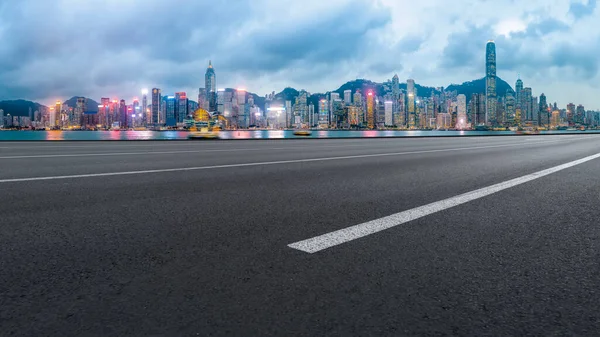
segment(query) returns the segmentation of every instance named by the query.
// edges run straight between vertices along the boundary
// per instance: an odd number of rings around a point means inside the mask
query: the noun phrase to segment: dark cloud
[[[587,4],[582,3],[579,1],[573,1],[570,3],[569,10],[569,14],[570,14],[576,19],[580,19],[587,16],[591,15],[594,11],[598,2],[595,0],[588,0]]]

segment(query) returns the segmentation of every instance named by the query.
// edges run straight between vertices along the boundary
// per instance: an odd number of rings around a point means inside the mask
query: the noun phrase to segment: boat
[[[309,136],[313,133],[309,130],[297,130],[293,132],[294,135],[299,136]]]
[[[190,132],[189,136],[188,134],[188,139],[202,140],[205,139],[218,139],[219,135],[218,131],[212,130],[207,129],[209,128],[202,128],[200,131]]]

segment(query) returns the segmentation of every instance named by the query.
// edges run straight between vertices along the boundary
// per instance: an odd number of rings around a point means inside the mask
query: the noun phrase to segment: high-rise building
[[[324,98],[319,101],[318,120],[319,129],[320,128],[327,128],[329,124],[329,105],[328,100]]]
[[[98,107],[98,124],[103,128],[110,128],[110,123],[109,119],[110,115],[110,98],[103,97],[101,100],[100,104]]]
[[[84,113],[86,112],[86,108],[87,100],[85,97],[78,97],[76,103],[76,107],[75,107],[71,123],[72,126],[82,126],[83,122]]]
[[[521,98],[521,108],[523,116],[525,121],[530,121],[532,120],[533,112],[532,114],[533,109],[532,102],[532,90],[530,87],[526,87],[522,89]]]
[[[456,120],[456,128],[459,129],[466,129],[467,127],[468,122],[467,113],[466,96],[464,94],[460,94],[456,96],[457,101],[456,104],[457,111]]]
[[[376,120],[375,119],[375,95],[371,91],[367,93],[366,106],[366,114],[367,128],[370,129],[374,129]]]
[[[118,118],[118,120],[120,128],[124,129],[128,127],[127,122],[128,109],[127,108],[126,101],[122,98],[119,103]]]
[[[143,89],[142,92],[142,102],[141,109],[140,113],[142,113],[142,125],[145,127],[150,120],[152,118],[147,115],[148,106],[147,97],[148,91],[147,89]]]
[[[476,126],[485,124],[485,94],[478,94],[474,93],[471,97],[470,103],[471,117],[471,122],[473,126]]]
[[[519,76],[516,82],[515,87],[515,100],[516,108],[518,108],[522,109],[523,106],[522,101],[523,82],[522,81]]]
[[[140,104],[138,99],[136,96],[133,101],[131,114],[127,114],[131,116],[129,126],[133,128],[141,124],[142,120],[142,116]]]
[[[385,126],[392,126],[394,125],[393,114],[393,101],[386,101],[385,100],[384,105]]]
[[[249,111],[247,108],[246,101],[247,93],[245,89],[237,89],[235,93],[235,99],[234,97],[235,104],[237,108],[238,127],[243,128],[247,128],[250,124],[249,115]],[[289,114],[291,112],[286,110],[286,114]],[[287,119],[289,120],[289,115]]]
[[[407,100],[406,107],[407,105],[408,123],[408,128],[413,128],[417,126],[416,108],[417,92],[416,93],[415,83],[413,79],[407,79]]]
[[[167,96],[164,101],[165,101],[166,105],[165,110],[165,125],[167,126],[171,126],[171,127],[176,125],[176,111],[177,101],[175,96]]]
[[[295,104],[293,105],[294,117],[294,126],[297,128],[301,127],[303,123],[304,124],[308,125],[309,128],[314,126],[315,123],[312,119],[314,116],[309,115],[307,101],[308,103],[308,93],[305,91],[303,89],[295,99]]]
[[[208,105],[208,111],[211,112],[217,111],[217,97],[216,80],[216,76],[215,71],[212,65],[211,61],[209,61],[209,64],[205,74],[205,88],[207,97]]]
[[[568,125],[572,127],[573,126],[575,125],[575,121],[574,117],[576,112],[575,104],[571,103],[570,102],[567,106],[566,117]]]
[[[175,94],[176,104],[175,113],[175,117],[176,123],[183,123],[184,119],[186,119],[189,113],[188,110],[188,100],[186,92],[178,92],[176,93]]]
[[[151,108],[151,119],[150,123],[156,126],[161,124],[162,121],[160,120],[161,112],[162,100],[161,89],[157,88],[153,88],[152,91],[152,96],[151,101],[152,99]]]
[[[486,46],[486,116],[486,124],[495,125],[496,123],[495,117],[496,115],[497,94],[496,89],[496,50],[494,41],[489,40]]]
[[[345,105],[351,105],[352,101],[352,91],[350,90],[345,90],[344,93],[344,101]]]
[[[578,124],[589,124],[591,123],[586,123],[585,118],[585,109],[583,105],[579,104],[576,109],[575,118],[575,123]]]
[[[515,108],[516,110],[515,103],[515,97],[510,90],[507,90],[505,97],[505,105],[506,119],[506,123],[511,126],[513,126],[516,124],[515,115]]]
[[[538,125],[543,126],[548,126],[549,122],[548,114],[548,110],[547,99],[544,93],[543,93],[539,96],[539,100],[538,111],[539,111],[538,118]]]
[[[199,88],[198,99],[198,107],[208,111],[209,109],[207,96],[207,92],[205,88]]]

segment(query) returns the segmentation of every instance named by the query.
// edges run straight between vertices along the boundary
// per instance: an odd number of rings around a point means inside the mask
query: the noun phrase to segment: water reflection
[[[221,131],[218,136],[223,139],[271,139],[294,138],[355,138],[362,137],[366,138],[383,137],[404,137],[427,136],[475,136],[498,135],[513,135],[517,132],[509,131],[422,131],[417,130],[405,131],[385,130],[381,131],[375,130],[354,131],[334,130],[314,130],[310,136],[297,136],[293,134],[294,130],[241,130],[237,131]],[[57,131],[0,131],[0,140],[18,141],[23,140],[50,140],[55,141],[68,140],[168,140],[187,139],[189,132],[182,131]],[[541,134],[567,134],[600,133],[600,130],[572,131],[542,131]]]
[[[64,140],[64,135],[63,131],[55,130],[57,131],[46,131],[45,134],[45,140],[51,140],[53,141]],[[20,131],[15,131],[18,132]]]

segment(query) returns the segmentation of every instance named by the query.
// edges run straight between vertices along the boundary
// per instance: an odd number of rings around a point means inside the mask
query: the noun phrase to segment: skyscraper
[[[505,98],[505,102],[506,120],[507,124],[511,126],[514,126],[516,122],[515,119],[515,98],[510,90],[507,90]]]
[[[184,119],[186,119],[188,115],[188,100],[186,92],[179,92],[175,93],[176,104],[175,111],[175,117],[176,123],[183,123]]]
[[[496,122],[495,118],[496,116],[497,93],[496,90],[496,51],[495,44],[493,40],[489,40],[486,46],[486,124],[494,125]]]
[[[415,87],[415,83],[413,79],[407,79],[407,102],[406,107],[407,105],[408,123],[408,128],[414,128],[416,125],[416,95],[417,95]]]
[[[516,108],[521,108],[522,110],[522,99],[523,83],[519,76],[516,82],[515,87],[515,102]]]
[[[148,122],[150,118],[147,117],[149,117],[147,114],[147,97],[148,91],[147,89],[143,89],[142,92],[142,104],[141,108],[142,118],[142,125],[145,126]]]
[[[367,123],[367,128],[370,129],[374,129],[375,127],[375,98],[373,92],[368,92],[366,105],[367,105],[366,109],[367,113],[366,115]]]
[[[467,126],[467,114],[466,97],[464,94],[460,94],[456,96],[457,102],[456,108],[457,106],[456,127],[458,129],[465,129]]]
[[[209,65],[206,71],[205,76],[205,88],[207,97],[208,105],[208,111],[211,112],[217,111],[217,98],[216,79],[216,75],[213,67],[211,61],[209,61]]]
[[[352,91],[350,90],[345,90],[344,93],[344,101],[345,105],[350,105],[352,102]]]
[[[526,87],[522,89],[521,96],[521,106],[522,116],[524,120],[531,121],[532,119],[532,112],[533,108],[532,103],[532,90],[530,87]]]
[[[575,108],[575,104],[571,103],[567,104],[567,109],[566,114],[568,125],[571,126],[571,127],[575,125],[574,118],[575,112],[576,112]]]
[[[161,121],[160,122],[161,108],[162,100],[161,89],[155,88],[152,89],[152,94],[151,113],[152,119],[150,123],[155,125],[159,125]]]
[[[544,93],[542,93],[539,97],[539,103],[538,112],[539,110],[538,119],[538,125],[543,126],[548,126],[549,119],[548,116],[548,112],[547,99]]]

